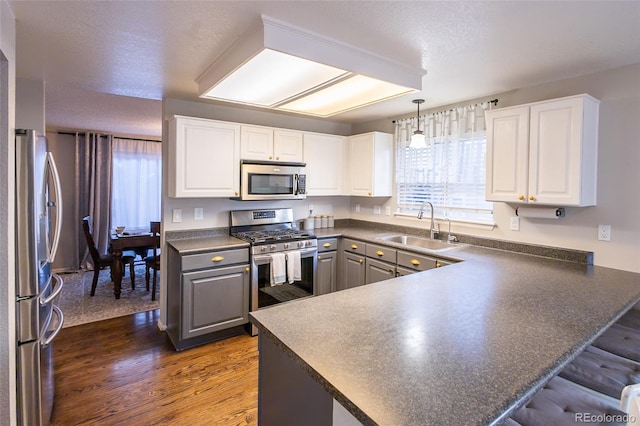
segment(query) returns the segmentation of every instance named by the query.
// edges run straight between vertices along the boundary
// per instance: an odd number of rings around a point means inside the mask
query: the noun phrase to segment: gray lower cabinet
[[[249,301],[249,286],[250,278],[248,249],[214,251],[190,255],[181,255],[169,245],[167,272],[168,287],[167,302],[167,332],[176,349],[181,350],[242,332],[244,325],[248,323]]]
[[[366,248],[366,243],[348,238],[343,238],[341,242],[342,251],[339,265],[337,290],[342,290],[363,285],[366,283],[366,268],[365,264]]]
[[[368,284],[393,278],[396,276],[396,265],[388,263],[369,258],[366,258],[366,284]]]
[[[338,260],[337,256],[338,242],[338,238],[330,238],[318,239],[318,253],[317,260],[316,283],[316,288],[315,295],[327,294],[337,290],[337,264]]]

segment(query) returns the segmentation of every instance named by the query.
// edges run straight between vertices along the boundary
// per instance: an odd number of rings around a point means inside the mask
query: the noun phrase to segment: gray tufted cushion
[[[559,375],[564,378],[617,399],[620,399],[622,389],[629,384],[633,384],[640,383],[640,363],[623,358],[591,346],[588,347],[571,362]]]
[[[640,330],[640,310],[634,307],[622,316],[617,322],[618,324],[636,329]]]
[[[636,329],[618,324],[614,324],[593,342],[593,346],[634,361],[640,362],[640,329]]]
[[[537,392],[528,404],[517,411],[510,418],[522,426],[547,426],[552,425],[556,426],[581,424],[580,420],[576,423],[576,414],[586,413],[591,416],[610,415],[622,417],[624,413],[613,407],[576,388],[565,381],[556,377],[551,380],[544,388]],[[625,423],[612,422],[605,424],[625,426]],[[593,425],[603,423],[589,423]]]

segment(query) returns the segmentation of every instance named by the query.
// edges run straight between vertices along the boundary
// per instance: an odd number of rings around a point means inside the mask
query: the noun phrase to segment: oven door
[[[317,265],[317,248],[300,250],[301,272],[301,280],[290,283],[286,282],[282,284],[271,286],[271,259],[270,255],[254,255],[252,261],[251,300],[251,310],[253,311],[268,306],[315,295],[315,272]]]

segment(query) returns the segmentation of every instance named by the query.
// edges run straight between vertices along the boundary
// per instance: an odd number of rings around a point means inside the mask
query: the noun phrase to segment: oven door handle
[[[268,254],[261,255],[263,254],[259,255],[254,255],[253,257],[254,263],[257,262],[267,260],[271,261],[271,256],[272,255]],[[316,248],[311,248],[313,249],[304,249],[300,250],[301,256],[302,257],[310,257],[307,255],[312,255],[318,252]],[[293,250],[288,250],[288,251],[280,252],[281,253],[286,253]]]

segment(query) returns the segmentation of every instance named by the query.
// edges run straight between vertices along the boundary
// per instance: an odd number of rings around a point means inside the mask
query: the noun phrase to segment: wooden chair
[[[100,271],[107,267],[111,268],[114,260],[112,254],[100,254],[96,247],[95,241],[92,234],[92,224],[90,215],[83,218],[82,223],[83,229],[87,244],[94,266],[94,273],[90,295],[94,297]],[[130,274],[132,285],[134,285],[135,279],[134,263],[135,253],[131,251],[125,251],[122,256],[123,270],[125,265],[128,264],[130,269]]]
[[[152,300],[155,300],[156,287],[157,271],[160,270],[160,255],[159,251],[160,241],[160,232],[161,222],[150,222],[150,231],[156,238],[156,244],[153,248],[153,254],[145,258],[145,263],[146,267],[145,272],[146,285],[147,291],[149,290],[150,274],[150,269],[153,269],[153,277],[152,296]]]

